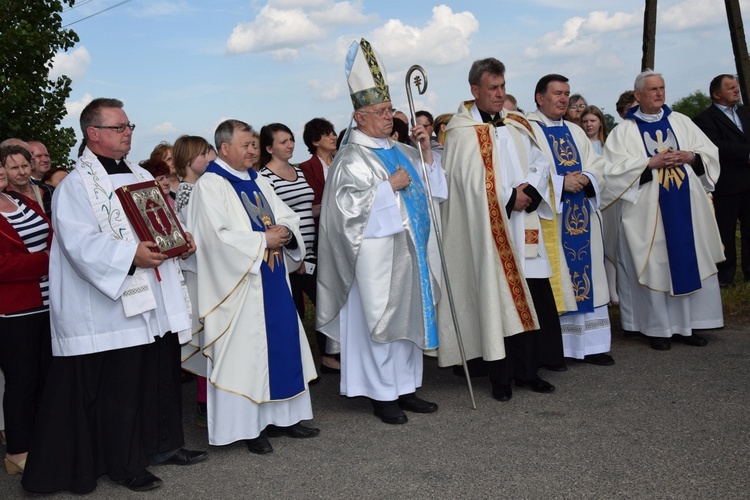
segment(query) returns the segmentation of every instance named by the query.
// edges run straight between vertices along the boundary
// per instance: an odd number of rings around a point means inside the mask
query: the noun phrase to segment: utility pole
[[[655,59],[655,43],[656,29],[657,7],[657,0],[645,0],[644,20],[643,31],[643,45],[642,49],[643,53],[641,71],[648,69],[654,69]],[[731,0],[725,0],[728,2]]]
[[[725,0],[729,30],[731,40],[734,54],[737,73],[742,98],[742,102],[746,105],[750,104],[750,99],[748,99],[748,91],[750,88],[750,60],[748,56],[748,51],[741,14],[739,0]]]

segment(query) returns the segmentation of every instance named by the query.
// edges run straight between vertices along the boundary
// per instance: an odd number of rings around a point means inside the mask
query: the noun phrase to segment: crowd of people
[[[161,142],[140,166],[128,160],[134,128],[119,99],[97,98],[87,105],[79,118],[84,141],[72,171],[51,169],[46,147],[37,141],[6,140],[0,146],[0,363],[4,379],[5,471],[23,475],[22,486],[31,492],[92,492],[101,474],[137,492],[163,484],[148,468],[158,464],[189,465],[205,460],[208,452],[184,450],[181,408],[181,370],[198,375],[195,424],[207,427],[211,446],[243,441],[252,454],[272,453],[271,437],[313,438],[321,431],[303,422],[314,418],[310,388],[319,375],[301,318],[313,304],[320,374],[339,376],[342,396],[369,398],[375,416],[387,424],[405,424],[409,412],[434,413],[439,404],[419,398],[425,354],[460,376],[489,377],[493,399],[510,401],[515,386],[543,394],[556,391],[542,371],[565,371],[571,362],[613,366],[609,306],[618,303],[624,334],[647,339],[653,349],[668,350],[674,340],[697,348],[708,343],[698,332],[723,327],[720,288],[735,284],[734,229],[739,218],[743,225],[741,260],[745,279],[750,279],[749,208],[750,115],[739,103],[737,79],[721,74],[709,86],[714,104],[693,122],[665,105],[665,80],[659,72],[643,71],[616,103],[623,122],[609,131],[602,111],[571,91],[571,82],[561,74],[542,75],[533,91],[536,108],[525,115],[505,89],[505,65],[494,57],[475,61],[467,73],[471,99],[459,104],[456,113],[416,112],[413,123],[393,108],[385,68],[377,51],[364,39],[351,45],[345,63],[355,122],[338,136],[331,122],[318,117],[305,124],[303,139],[311,158],[299,165],[290,164],[296,143],[292,130],[281,122],[264,125],[259,132],[243,120],[227,119],[216,128],[213,146],[203,137],[181,136],[172,144]],[[140,240],[116,192],[121,187],[154,180],[186,232],[182,254],[169,257],[154,241]]]

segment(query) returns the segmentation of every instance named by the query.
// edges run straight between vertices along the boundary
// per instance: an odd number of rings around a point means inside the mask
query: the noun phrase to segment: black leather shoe
[[[267,436],[272,437],[279,437],[283,435],[294,438],[309,438],[317,436],[320,432],[319,428],[307,427],[299,423],[287,427],[283,427],[272,425],[268,425],[265,430]]]
[[[405,424],[408,420],[407,416],[403,412],[396,403],[392,403],[384,406],[376,406],[374,409],[374,414],[381,419],[384,423],[397,425],[398,424]]]
[[[556,388],[550,383],[538,377],[534,379],[529,381],[524,381],[516,378],[516,387],[529,387],[533,392],[542,393],[552,393]]]
[[[321,362],[320,368],[320,372],[323,374],[340,374],[341,370],[324,365]]]
[[[637,331],[623,330],[623,333],[626,338],[640,337],[644,337],[644,336],[641,332]]]
[[[150,471],[144,469],[142,472],[131,478],[125,480],[117,481],[117,483],[128,488],[132,491],[139,492],[147,491],[158,487],[162,485],[163,481],[149,472]]]
[[[191,465],[205,460],[208,456],[208,452],[204,451],[191,451],[181,448],[173,455],[168,459],[161,463],[165,465]]]
[[[579,363],[586,363],[595,365],[600,366],[610,366],[616,364],[612,356],[608,354],[604,353],[599,353],[597,354],[587,355],[582,359],[576,359],[575,361]]]
[[[492,394],[493,398],[497,400],[502,402],[509,401],[512,397],[512,388],[510,384],[492,384]]]
[[[415,393],[399,396],[397,403],[399,407],[403,410],[419,413],[432,413],[438,410],[438,405],[435,403],[426,401],[416,396]]]
[[[708,340],[695,334],[689,336],[673,335],[672,340],[684,343],[686,345],[699,347],[703,347],[708,344]]]
[[[262,455],[263,454],[271,453],[274,450],[264,431],[257,438],[245,440],[246,445],[248,449],[251,453]]]
[[[662,351],[671,349],[671,342],[669,338],[653,337],[650,340],[650,347],[653,349]]]

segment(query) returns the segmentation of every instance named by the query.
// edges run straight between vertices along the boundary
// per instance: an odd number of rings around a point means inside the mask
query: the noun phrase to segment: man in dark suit
[[[722,288],[733,286],[736,267],[735,237],[737,220],[739,219],[741,230],[741,265],[745,280],[750,282],[750,112],[747,108],[737,105],[740,101],[739,84],[733,75],[723,74],[712,79],[709,89],[713,104],[693,119],[695,122],[719,149],[721,172],[713,194],[717,223],[725,250],[726,261],[717,265],[719,282]]]

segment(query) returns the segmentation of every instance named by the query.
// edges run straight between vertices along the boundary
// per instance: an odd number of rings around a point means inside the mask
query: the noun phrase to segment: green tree
[[[604,113],[605,123],[607,127],[607,130],[611,131],[617,123],[616,123],[615,119],[612,115],[608,113]]]
[[[53,57],[57,52],[69,50],[79,40],[75,31],[63,29],[61,14],[64,3],[73,6],[75,0],[1,0],[0,5],[0,95],[0,141],[14,136],[26,140],[39,140],[47,146],[54,165],[69,165],[69,150],[75,143],[75,133],[71,127],[58,127],[66,113],[65,102],[71,92],[71,79],[64,75],[54,80],[48,79]]]
[[[686,115],[691,118],[693,118],[698,114],[710,106],[712,102],[709,96],[699,90],[698,90],[687,96],[676,101],[670,106],[672,110]]]

